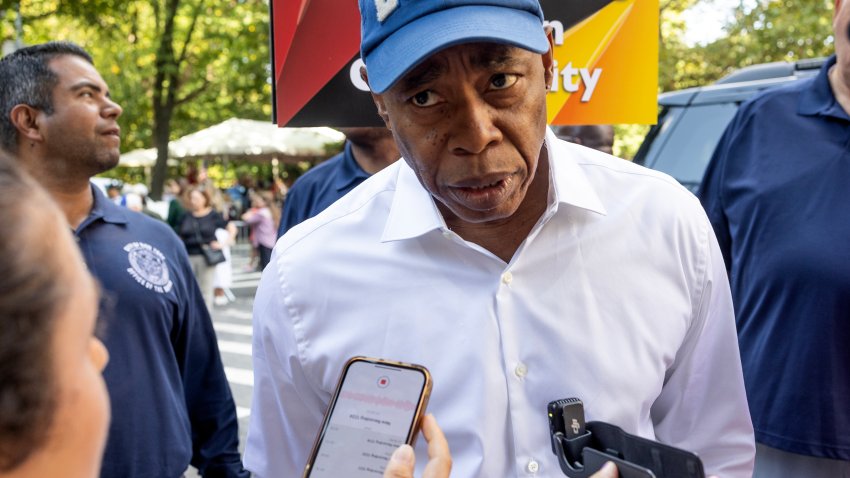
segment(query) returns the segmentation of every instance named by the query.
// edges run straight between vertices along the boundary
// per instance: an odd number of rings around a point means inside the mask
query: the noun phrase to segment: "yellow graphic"
[[[658,38],[658,0],[616,0],[562,34],[562,38],[555,30],[555,74],[547,99],[548,121],[553,124],[607,124],[628,123],[651,124],[657,121]]]

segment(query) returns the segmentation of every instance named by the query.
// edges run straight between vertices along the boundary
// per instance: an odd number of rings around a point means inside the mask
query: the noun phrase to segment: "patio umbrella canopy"
[[[157,154],[155,148],[149,148],[145,149],[138,149],[127,152],[120,155],[119,166],[135,168],[141,167],[144,168],[149,168],[154,166]],[[167,163],[170,166],[174,166],[178,165],[178,161],[170,158]]]
[[[233,118],[170,142],[169,147],[169,157],[184,159],[236,159],[269,160],[275,158],[282,162],[291,162],[323,158],[328,155],[329,149],[341,143],[345,138],[343,134],[333,129],[324,127],[304,128],[280,128],[270,122]]]

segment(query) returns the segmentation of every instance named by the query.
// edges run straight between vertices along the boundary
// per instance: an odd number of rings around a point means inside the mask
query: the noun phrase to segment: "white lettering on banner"
[[[558,92],[562,86],[565,91],[571,93],[577,92],[581,84],[584,84],[585,90],[581,98],[581,102],[589,102],[591,99],[602,73],[602,68],[595,68],[591,70],[587,68],[574,68],[571,61],[560,71],[556,60],[554,62],[554,73],[550,91]],[[573,80],[577,78],[578,82]]]
[[[349,71],[350,75],[350,79],[352,83],[358,90],[366,92],[370,91],[368,84],[361,78],[360,71],[361,67],[365,66],[364,61],[360,58],[359,58],[353,62]]]
[[[548,20],[543,22],[543,27],[545,28],[551,26],[554,34],[554,44],[559,46],[564,44],[564,29],[563,25],[559,20],[548,21]]]
[[[375,3],[377,18],[379,22],[383,22],[391,13],[397,9],[398,5],[398,0],[375,0]]]
[[[581,80],[585,85],[585,91],[581,98],[581,102],[589,102],[593,94],[602,72],[602,68],[595,68],[590,74],[586,68],[579,69]]]

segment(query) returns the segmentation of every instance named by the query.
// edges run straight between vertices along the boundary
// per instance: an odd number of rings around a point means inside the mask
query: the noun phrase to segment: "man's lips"
[[[455,199],[469,208],[482,211],[496,208],[503,202],[510,189],[511,179],[511,175],[502,175],[483,179],[467,180],[455,183],[451,187]]]
[[[120,138],[120,129],[119,127],[115,127],[113,128],[108,128],[104,130],[101,134],[108,136],[114,136]]]
[[[450,187],[460,189],[478,190],[493,187],[497,187],[501,183],[507,180],[511,175],[509,174],[491,174],[489,175],[466,179],[454,182]]]

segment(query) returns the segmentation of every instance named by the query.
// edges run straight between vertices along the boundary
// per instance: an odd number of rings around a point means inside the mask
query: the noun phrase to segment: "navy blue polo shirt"
[[[101,477],[181,477],[190,462],[206,476],[248,477],[242,467],[238,449],[238,425],[234,403],[224,372],[211,320],[191,270],[184,245],[166,224],[114,204],[93,186],[94,206],[90,214],[74,233],[90,271],[98,280],[104,296],[97,332],[111,354],[104,375],[111,401],[112,417]]]
[[[350,142],[346,142],[343,152],[314,167],[298,178],[287,193],[284,203],[278,233],[279,238],[292,227],[316,215],[353,189],[370,176],[354,159]]]
[[[757,442],[794,453],[850,461],[850,211],[850,117],[835,100],[826,74],[835,61],[834,55],[815,78],[767,91],[743,105],[724,134],[709,165],[699,195],[715,230],[728,267],[735,307],[745,381]]]

